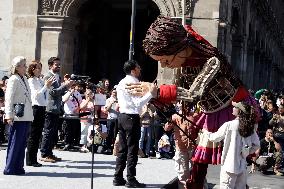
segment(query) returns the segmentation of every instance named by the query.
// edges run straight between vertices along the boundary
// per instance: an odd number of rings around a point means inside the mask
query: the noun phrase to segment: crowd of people
[[[161,67],[176,68],[194,68],[195,71],[182,75],[186,78],[190,75],[195,75],[193,80],[184,79],[182,85],[162,85],[158,87],[154,84],[139,81],[141,69],[137,61],[132,60],[126,61],[123,68],[126,75],[118,84],[111,88],[109,80],[104,79],[95,85],[88,82],[81,78],[83,82],[73,78],[67,73],[61,81],[60,72],[60,59],[52,56],[48,61],[49,72],[42,76],[42,65],[40,61],[27,62],[25,57],[17,56],[12,61],[11,77],[2,78],[0,94],[0,114],[2,118],[0,124],[0,142],[8,142],[6,165],[4,171],[4,175],[16,175],[25,174],[24,165],[25,156],[27,166],[41,167],[40,161],[55,163],[62,160],[53,153],[56,148],[60,150],[87,153],[92,149],[97,153],[112,154],[116,155],[116,165],[113,182],[114,186],[124,185],[131,188],[143,187],[147,185],[136,181],[136,167],[138,158],[173,158],[179,182],[179,188],[188,188],[199,189],[207,188],[206,177],[208,164],[221,164],[220,183],[220,188],[238,188],[243,189],[247,187],[246,165],[252,163],[250,172],[253,173],[258,170],[265,173],[272,167],[275,174],[279,176],[284,165],[282,160],[284,145],[284,94],[276,94],[266,89],[254,92],[245,88],[243,83],[235,76],[226,58],[214,47],[189,26],[184,27],[175,19],[160,16],[150,27],[143,42],[144,51],[151,57],[161,63]],[[127,181],[123,177],[123,171],[127,166]]]

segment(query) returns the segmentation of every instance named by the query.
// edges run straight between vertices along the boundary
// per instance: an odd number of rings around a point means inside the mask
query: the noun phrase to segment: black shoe
[[[30,166],[37,167],[41,167],[43,165],[37,162],[35,163],[34,163]]]
[[[143,183],[139,183],[136,179],[132,179],[134,180],[128,181],[126,182],[125,187],[130,188],[145,188],[146,186],[147,185]]]
[[[124,178],[120,178],[120,179],[115,178],[113,181],[113,186],[124,186],[126,184],[126,180]]]
[[[43,165],[37,162],[34,163],[26,163],[27,166],[40,167]]]

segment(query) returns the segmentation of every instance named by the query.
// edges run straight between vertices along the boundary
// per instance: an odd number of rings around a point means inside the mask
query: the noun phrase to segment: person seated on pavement
[[[273,115],[273,117],[269,122],[269,123],[273,130],[273,135],[276,142],[280,144],[282,151],[283,154],[284,146],[284,104],[280,104],[278,107],[278,113]],[[283,167],[284,166],[284,162],[282,162]]]
[[[164,133],[162,137],[160,139],[158,143],[158,150],[161,156],[161,158],[165,158],[169,159],[173,158],[169,155],[171,149],[171,145],[169,136],[165,133]]]
[[[105,152],[104,151],[103,141],[107,138],[108,134],[107,133],[107,127],[105,125],[101,124],[100,125],[98,121],[94,126],[94,131],[92,124],[88,129],[88,135],[87,139],[88,143],[87,145],[89,148],[89,150],[92,146],[93,143],[94,145],[94,152],[101,153]],[[94,142],[93,140],[94,138]]]
[[[281,146],[275,141],[273,137],[273,133],[272,129],[267,129],[266,133],[265,138],[260,141],[260,149],[259,149],[255,152],[256,156],[257,157],[253,157],[253,159],[258,165],[259,163],[259,170],[264,173],[270,168],[273,167],[273,172],[278,176],[284,175],[279,171],[279,168],[281,164],[282,159],[282,155],[281,150],[282,152]],[[256,171],[256,165],[252,164],[251,170],[250,172],[252,173]]]

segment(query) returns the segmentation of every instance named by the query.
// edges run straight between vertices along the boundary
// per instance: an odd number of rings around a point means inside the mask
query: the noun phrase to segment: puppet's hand
[[[177,100],[181,100],[191,102],[193,101],[193,99],[188,89],[182,88],[183,87],[178,87],[177,90]]]
[[[154,99],[157,95],[157,86],[155,84],[147,82],[140,82],[138,83],[133,83],[127,84],[127,86],[125,87],[131,95],[138,96],[143,96],[147,93],[150,92],[152,95]]]

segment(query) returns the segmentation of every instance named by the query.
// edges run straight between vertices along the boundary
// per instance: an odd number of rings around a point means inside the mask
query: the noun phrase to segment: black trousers
[[[80,141],[81,129],[80,120],[78,119],[65,119],[63,122],[63,127],[65,135],[64,140],[65,144],[76,146],[79,145]]]
[[[45,114],[44,131],[42,138],[41,151],[41,156],[43,157],[52,156],[53,154],[52,149],[53,149],[55,145],[55,141],[57,137],[58,133],[58,128],[59,114],[56,114],[48,112]]]
[[[0,114],[0,144],[5,142],[5,124],[3,122],[3,115]]]
[[[33,164],[37,162],[37,154],[41,137],[42,137],[42,133],[44,125],[45,115],[45,106],[33,106],[33,111],[34,119],[31,125],[30,129],[30,133],[27,144],[26,160],[26,164]]]
[[[134,179],[136,175],[136,166],[138,161],[138,157],[139,141],[141,133],[140,120],[140,118],[138,114],[120,114],[118,118],[119,143],[119,147],[116,160],[116,166],[115,173],[114,175],[115,179],[119,179],[123,178],[123,172],[126,166],[126,160],[127,162],[127,179],[128,181]]]
[[[107,148],[111,149],[113,148],[112,144],[113,146],[115,139],[115,137],[118,131],[117,126],[117,119],[111,119],[107,121],[108,137],[106,139],[106,144]]]

